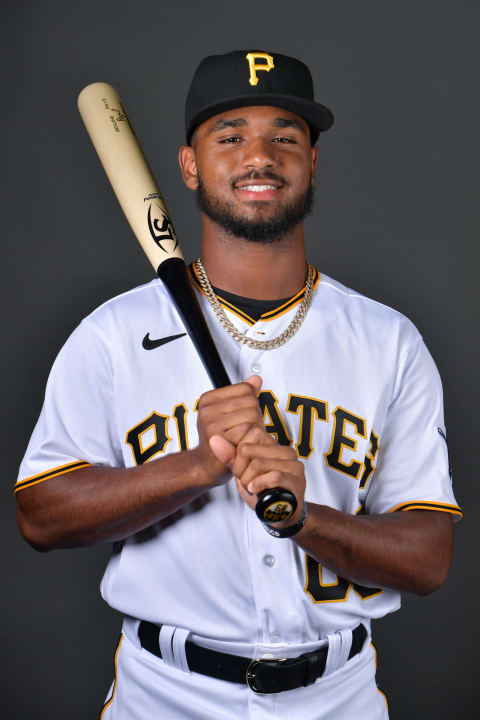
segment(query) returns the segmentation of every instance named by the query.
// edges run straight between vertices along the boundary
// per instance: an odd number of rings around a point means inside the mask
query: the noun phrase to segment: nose
[[[244,148],[243,163],[246,168],[259,170],[266,168],[272,168],[278,165],[277,155],[275,151],[275,147],[271,141],[261,137],[251,139],[245,144]]]

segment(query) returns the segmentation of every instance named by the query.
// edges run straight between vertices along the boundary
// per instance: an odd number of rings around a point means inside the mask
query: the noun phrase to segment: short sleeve
[[[453,494],[443,408],[443,394],[440,376],[433,360],[423,341],[420,337],[404,354],[399,362],[391,401],[387,411],[376,460],[376,470],[365,499],[365,510],[369,513],[385,513],[401,510],[423,509],[451,512],[457,520],[463,515]]]
[[[15,492],[58,475],[90,465],[124,466],[116,428],[115,407],[113,393],[111,355],[108,340],[92,322],[86,318],[71,335],[55,360],[48,380],[43,407],[20,467],[18,480],[15,486]]]

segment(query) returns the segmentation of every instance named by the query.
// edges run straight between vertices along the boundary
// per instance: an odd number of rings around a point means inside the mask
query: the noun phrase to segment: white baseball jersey
[[[306,500],[353,514],[428,509],[462,515],[452,492],[443,414],[441,384],[436,367],[417,330],[402,314],[358,294],[316,271],[314,300],[298,333],[280,348],[263,352],[238,344],[220,327],[206,298],[199,292],[202,307],[232,383],[258,372],[263,379],[260,401],[267,430],[276,440],[293,445],[306,468]],[[236,653],[254,643],[312,643],[333,632],[384,616],[400,607],[400,593],[391,590],[358,585],[336,575],[308,557],[294,541],[272,538],[239,496],[233,481],[208,493],[165,520],[117,544],[100,586],[105,601],[128,616],[187,629],[215,647],[235,642]],[[109,301],[83,320],[60,352],[49,379],[43,408],[20,469],[16,491],[90,464],[128,468],[197,445],[196,401],[211,385],[188,335],[147,350],[141,343],[147,332],[151,341],[185,332],[162,283],[158,279]],[[257,323],[229,303],[223,303],[230,320],[246,335],[264,340],[278,336],[287,328],[303,296],[303,291],[279,308],[264,314]]]

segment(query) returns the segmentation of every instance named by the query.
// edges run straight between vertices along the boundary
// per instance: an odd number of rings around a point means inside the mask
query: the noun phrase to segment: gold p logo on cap
[[[269,71],[274,68],[273,57],[267,53],[248,53],[246,56],[249,66],[250,72],[249,83],[253,86],[257,85],[258,83],[257,71]],[[257,60],[264,60],[266,63],[257,64]]]

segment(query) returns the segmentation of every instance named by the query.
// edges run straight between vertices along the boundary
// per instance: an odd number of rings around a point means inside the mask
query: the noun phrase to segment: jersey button
[[[274,566],[276,561],[274,556],[268,554],[263,557],[263,563],[268,567],[272,567]]]
[[[282,642],[281,641],[281,636],[277,633],[273,633],[271,636],[271,642],[276,643]]]
[[[257,362],[253,362],[251,366],[251,370],[255,373],[259,373],[262,371],[262,367],[261,363]]]

